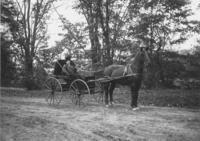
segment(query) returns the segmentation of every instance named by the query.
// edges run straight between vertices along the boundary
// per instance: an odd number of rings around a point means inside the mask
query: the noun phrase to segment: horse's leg
[[[137,108],[138,104],[137,106],[138,94],[138,90],[140,89],[136,89],[133,85],[131,88],[131,106],[134,110],[134,108]]]
[[[115,88],[115,83],[111,83],[109,89],[110,101],[110,105],[113,105],[113,92]]]
[[[105,100],[105,104],[107,108],[108,106],[108,95],[109,83],[105,84],[104,83],[104,88]]]

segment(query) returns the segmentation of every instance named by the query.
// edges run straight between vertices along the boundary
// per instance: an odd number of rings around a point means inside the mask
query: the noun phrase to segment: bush
[[[41,65],[37,65],[33,70],[33,75],[31,75],[27,77],[22,77],[22,79],[21,80],[24,87],[28,89],[26,90],[33,90],[42,89],[44,88],[44,84],[46,80],[48,75],[47,73]],[[22,74],[25,74],[22,72],[21,76],[26,76]]]
[[[33,77],[27,77],[29,78],[24,78],[23,82],[24,86],[27,90],[33,90],[40,89],[39,85],[37,84]]]
[[[4,36],[1,36],[1,85],[4,86],[8,86],[10,85],[12,80],[15,78],[16,70],[16,65],[14,61],[13,63],[12,52],[10,48],[11,42],[7,41],[2,37]]]
[[[149,90],[141,89],[139,92],[138,104],[143,105],[149,106],[150,105],[154,106],[171,107],[176,107],[195,108],[200,108],[200,89],[190,90],[172,89],[155,89]],[[131,100],[130,91],[126,91],[128,90],[125,88],[120,88],[120,92],[118,91],[114,91],[114,101],[117,103],[125,103],[129,105]]]

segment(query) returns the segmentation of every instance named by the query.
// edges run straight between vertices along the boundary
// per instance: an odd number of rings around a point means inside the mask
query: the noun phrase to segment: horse
[[[132,58],[128,64],[124,66],[125,65],[113,65],[115,64],[106,67],[104,70],[104,76],[108,78],[115,78],[119,77],[123,79],[116,79],[116,81],[108,81],[108,83],[104,85],[105,101],[106,107],[108,107],[111,105],[113,105],[113,92],[117,84],[124,86],[129,86],[131,91],[131,103],[130,105],[133,110],[138,108],[137,102],[138,98],[138,93],[141,86],[141,84],[143,76],[143,70],[145,62],[145,58],[148,62],[147,61],[148,65],[150,63],[150,59],[147,52],[148,50],[148,48],[141,47],[134,57],[134,59]],[[127,77],[124,76],[130,75],[131,78]],[[108,96],[110,100],[109,102],[108,100]]]

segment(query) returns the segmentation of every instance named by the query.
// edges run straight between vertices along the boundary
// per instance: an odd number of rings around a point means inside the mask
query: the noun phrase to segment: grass
[[[200,107],[200,90],[181,90],[165,89],[167,90],[160,89],[160,90],[142,91],[141,90],[141,94],[139,98],[139,102],[143,105],[149,105],[162,106],[175,107],[179,107],[196,108]]]
[[[141,89],[139,93],[139,97],[138,101],[140,105],[150,105],[166,107],[176,107],[195,108],[200,108],[200,89],[191,90],[171,89],[163,89],[149,90],[145,90]],[[47,95],[48,94],[41,90],[39,91],[28,91],[21,89],[1,89],[1,95],[4,96],[9,96],[28,97],[43,97]],[[117,89],[114,92],[114,98],[115,102],[119,103],[123,103],[130,104],[130,93],[126,88],[120,89],[121,90]]]
[[[190,90],[172,89],[155,89],[153,90],[140,90],[139,95],[138,103],[142,105],[150,105],[166,107],[176,107],[195,108],[200,108],[200,89]],[[114,99],[118,102],[121,103],[125,103],[129,104],[130,102],[130,92],[126,90],[122,89],[121,92],[117,92],[115,91]]]

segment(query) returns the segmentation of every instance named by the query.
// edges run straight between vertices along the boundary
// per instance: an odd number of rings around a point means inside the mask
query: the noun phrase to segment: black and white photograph
[[[0,0],[0,45],[1,49],[0,54],[1,73],[0,82],[0,141],[200,141],[200,0]]]

